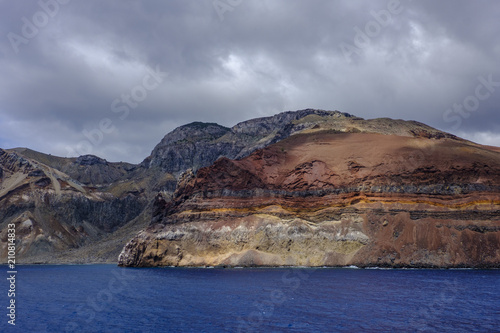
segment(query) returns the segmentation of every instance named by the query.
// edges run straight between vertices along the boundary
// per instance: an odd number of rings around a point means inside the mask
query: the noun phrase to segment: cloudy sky
[[[145,158],[164,135],[176,127],[194,121],[216,122],[228,126],[247,119],[275,114],[283,111],[310,108],[344,111],[364,118],[387,117],[420,121],[480,143],[500,146],[500,1],[414,0],[367,1],[297,0],[220,0],[134,1],[61,0],[17,1],[0,0],[0,148],[25,147],[60,156],[73,156],[89,153],[114,161],[138,162]]]

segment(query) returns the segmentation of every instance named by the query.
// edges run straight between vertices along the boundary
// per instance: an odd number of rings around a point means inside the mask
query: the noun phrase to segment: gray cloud
[[[4,148],[23,146],[62,156],[89,152],[114,161],[140,162],[164,135],[177,126],[196,120],[216,122],[229,126],[246,119],[310,107],[345,111],[365,118],[386,117],[413,119],[485,144],[500,145],[500,87],[495,83],[500,81],[500,3],[493,1],[398,1],[307,1],[291,0],[224,2],[234,4],[220,16],[212,1],[82,1],[42,0],[51,15],[45,14],[39,1],[0,2],[0,145]],[[146,89],[143,82],[153,84],[148,75],[157,68],[169,74],[153,89]],[[26,38],[22,30],[26,20],[35,25],[36,32]],[[116,99],[128,108],[127,115],[111,107]],[[480,98],[476,97],[478,86],[490,76],[493,87],[479,87]],[[141,101],[131,99],[134,107],[123,103],[122,97],[134,95]],[[12,47],[13,34],[23,39]],[[454,104],[465,104],[469,110],[454,108]]]

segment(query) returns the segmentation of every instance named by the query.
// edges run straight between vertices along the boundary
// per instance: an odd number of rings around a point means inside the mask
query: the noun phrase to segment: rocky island
[[[144,161],[138,164],[112,163],[92,155],[64,159],[23,148],[0,150],[0,223],[2,243],[0,258],[6,262],[6,224],[16,224],[18,260],[23,263],[66,263],[117,262],[122,266],[309,266],[460,267],[500,268],[500,148],[480,145],[416,122],[384,118],[367,120],[337,111],[306,109],[246,121],[229,128],[213,123],[196,122],[182,126],[167,134]]]
[[[339,113],[311,113],[292,121],[293,126],[302,125],[300,130],[241,159],[220,158],[213,164],[194,173],[188,169],[181,177],[172,199],[156,198],[154,222],[129,242],[120,255],[119,264],[123,266],[341,266],[345,265],[395,267],[500,267],[500,149],[478,145],[418,123],[386,119],[366,120]]]

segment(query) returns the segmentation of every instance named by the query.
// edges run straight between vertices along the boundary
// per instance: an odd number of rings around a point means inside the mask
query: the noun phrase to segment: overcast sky
[[[194,121],[216,122],[228,126],[247,119],[275,114],[283,111],[310,108],[344,111],[365,118],[387,117],[419,121],[480,143],[500,146],[500,1],[424,1],[240,0],[123,1],[69,0],[14,1],[0,0],[0,148],[27,147],[40,151],[66,157],[89,153],[114,161],[141,162],[164,135],[178,126]]]

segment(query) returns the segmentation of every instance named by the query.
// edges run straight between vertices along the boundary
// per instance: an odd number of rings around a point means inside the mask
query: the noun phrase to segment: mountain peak
[[[211,122],[206,122],[194,121],[196,122],[192,122],[185,125],[180,126],[179,128],[188,129],[186,128],[193,129],[202,130],[207,129],[213,127],[228,130],[230,129],[219,124]]]
[[[396,120],[385,118],[367,120],[344,112],[309,108],[301,110],[282,112],[273,116],[261,117],[241,122],[230,128],[225,127],[215,123],[195,122],[181,126],[168,133],[154,149],[149,157],[142,164],[146,166],[156,166],[166,172],[171,173],[177,176],[184,171],[191,168],[195,171],[201,167],[210,165],[222,156],[234,159],[246,157],[254,151],[304,131],[310,132],[333,131],[341,133],[360,132],[415,137],[440,138],[457,138],[449,134],[442,132],[429,126],[413,121]]]
[[[107,165],[108,163],[106,160],[101,158],[97,156],[88,154],[89,155],[84,155],[80,156],[75,160],[75,164],[82,165],[95,165],[99,164],[103,165]]]

